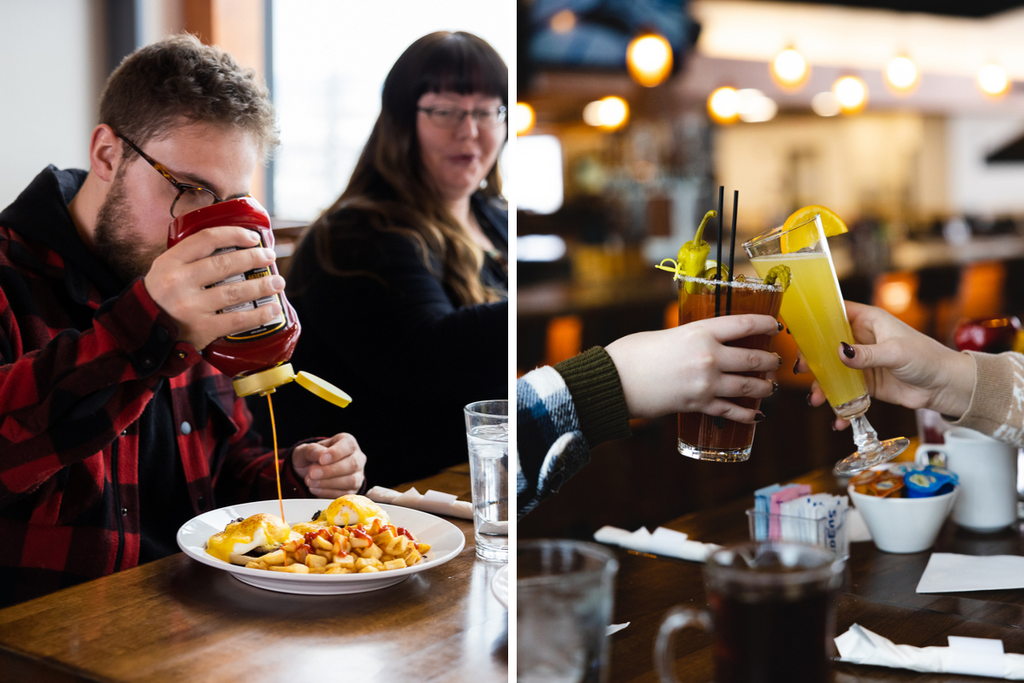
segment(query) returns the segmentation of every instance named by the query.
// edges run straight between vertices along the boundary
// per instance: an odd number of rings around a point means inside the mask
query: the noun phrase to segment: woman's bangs
[[[444,92],[453,92],[460,95],[481,94],[501,98],[503,102],[507,102],[507,87],[508,81],[507,68],[496,53],[489,49],[485,50],[466,41],[453,41],[436,52],[426,63],[421,74],[421,81],[417,90],[421,94],[427,92],[439,93]]]

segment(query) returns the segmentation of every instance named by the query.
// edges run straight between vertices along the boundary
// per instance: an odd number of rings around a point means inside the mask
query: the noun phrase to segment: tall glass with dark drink
[[[766,284],[760,280],[752,278],[722,282],[690,277],[679,277],[679,325],[699,320],[726,314],[734,315],[752,313],[778,317],[783,295],[783,287],[777,284]],[[694,459],[729,462],[745,461],[750,457],[755,425],[739,423],[720,417],[714,417],[701,413],[679,413],[678,418],[678,452]],[[775,337],[767,335],[755,335],[728,343],[730,346],[770,351]],[[760,404],[760,398],[739,397],[728,399],[740,406],[757,410]],[[765,379],[766,372],[736,373]]]
[[[799,681],[803,683],[827,683],[832,680],[829,657],[833,647],[836,591],[841,581],[843,562],[824,549],[808,545],[785,543],[748,543],[719,550],[709,558],[704,570],[709,608],[707,612],[677,607],[669,611],[663,621],[656,641],[655,662],[663,683],[675,683],[671,639],[674,632],[694,625],[712,633],[716,683],[756,683],[772,681]]]

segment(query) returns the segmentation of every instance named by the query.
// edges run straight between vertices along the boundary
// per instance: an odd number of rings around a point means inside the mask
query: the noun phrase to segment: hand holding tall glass
[[[766,284],[754,278],[718,281],[682,276],[679,280],[679,325],[722,315],[760,314],[778,317],[784,289],[779,284]],[[680,454],[696,459],[723,462],[739,462],[748,460],[752,447],[755,425],[739,423],[720,417],[714,417],[701,413],[679,413],[678,418],[678,450]],[[774,337],[767,335],[753,335],[728,343],[734,347],[771,351]],[[744,408],[759,409],[761,398],[737,397],[728,399]],[[747,372],[738,374],[765,379],[766,372]]]
[[[783,225],[754,238],[743,245],[756,271],[763,277],[774,266],[783,264],[791,268],[792,280],[781,306],[781,315],[836,415],[851,422],[857,451],[837,464],[835,470],[839,475],[851,474],[891,460],[908,447],[910,441],[903,437],[880,441],[865,415],[870,404],[863,372],[844,366],[838,356],[840,342],[853,343],[853,338],[820,214],[815,215],[788,227]]]

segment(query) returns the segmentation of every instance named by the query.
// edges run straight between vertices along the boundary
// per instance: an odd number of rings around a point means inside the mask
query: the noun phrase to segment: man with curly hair
[[[251,417],[226,377],[204,362],[200,353],[214,339],[264,324],[279,315],[277,304],[219,314],[220,310],[283,291],[282,277],[259,278],[230,286],[208,287],[227,277],[274,262],[273,251],[258,247],[255,233],[232,225],[203,230],[167,249],[168,224],[174,216],[232,198],[248,196],[253,171],[277,144],[276,117],[265,86],[226,53],[182,34],[140,49],[126,58],[110,77],[101,99],[100,120],[89,141],[89,171],[46,167],[0,216],[0,532],[6,551],[0,559],[0,607],[177,552],[175,533],[182,523],[201,512],[241,501],[277,497],[274,459],[251,428]],[[341,434],[288,448],[280,472],[286,496],[337,497],[361,488],[365,458],[353,436]]]

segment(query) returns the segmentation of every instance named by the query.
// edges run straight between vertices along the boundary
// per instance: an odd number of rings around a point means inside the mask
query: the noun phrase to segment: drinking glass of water
[[[508,562],[508,404],[507,400],[488,400],[468,404],[464,409],[467,433],[477,556],[488,561]]]

